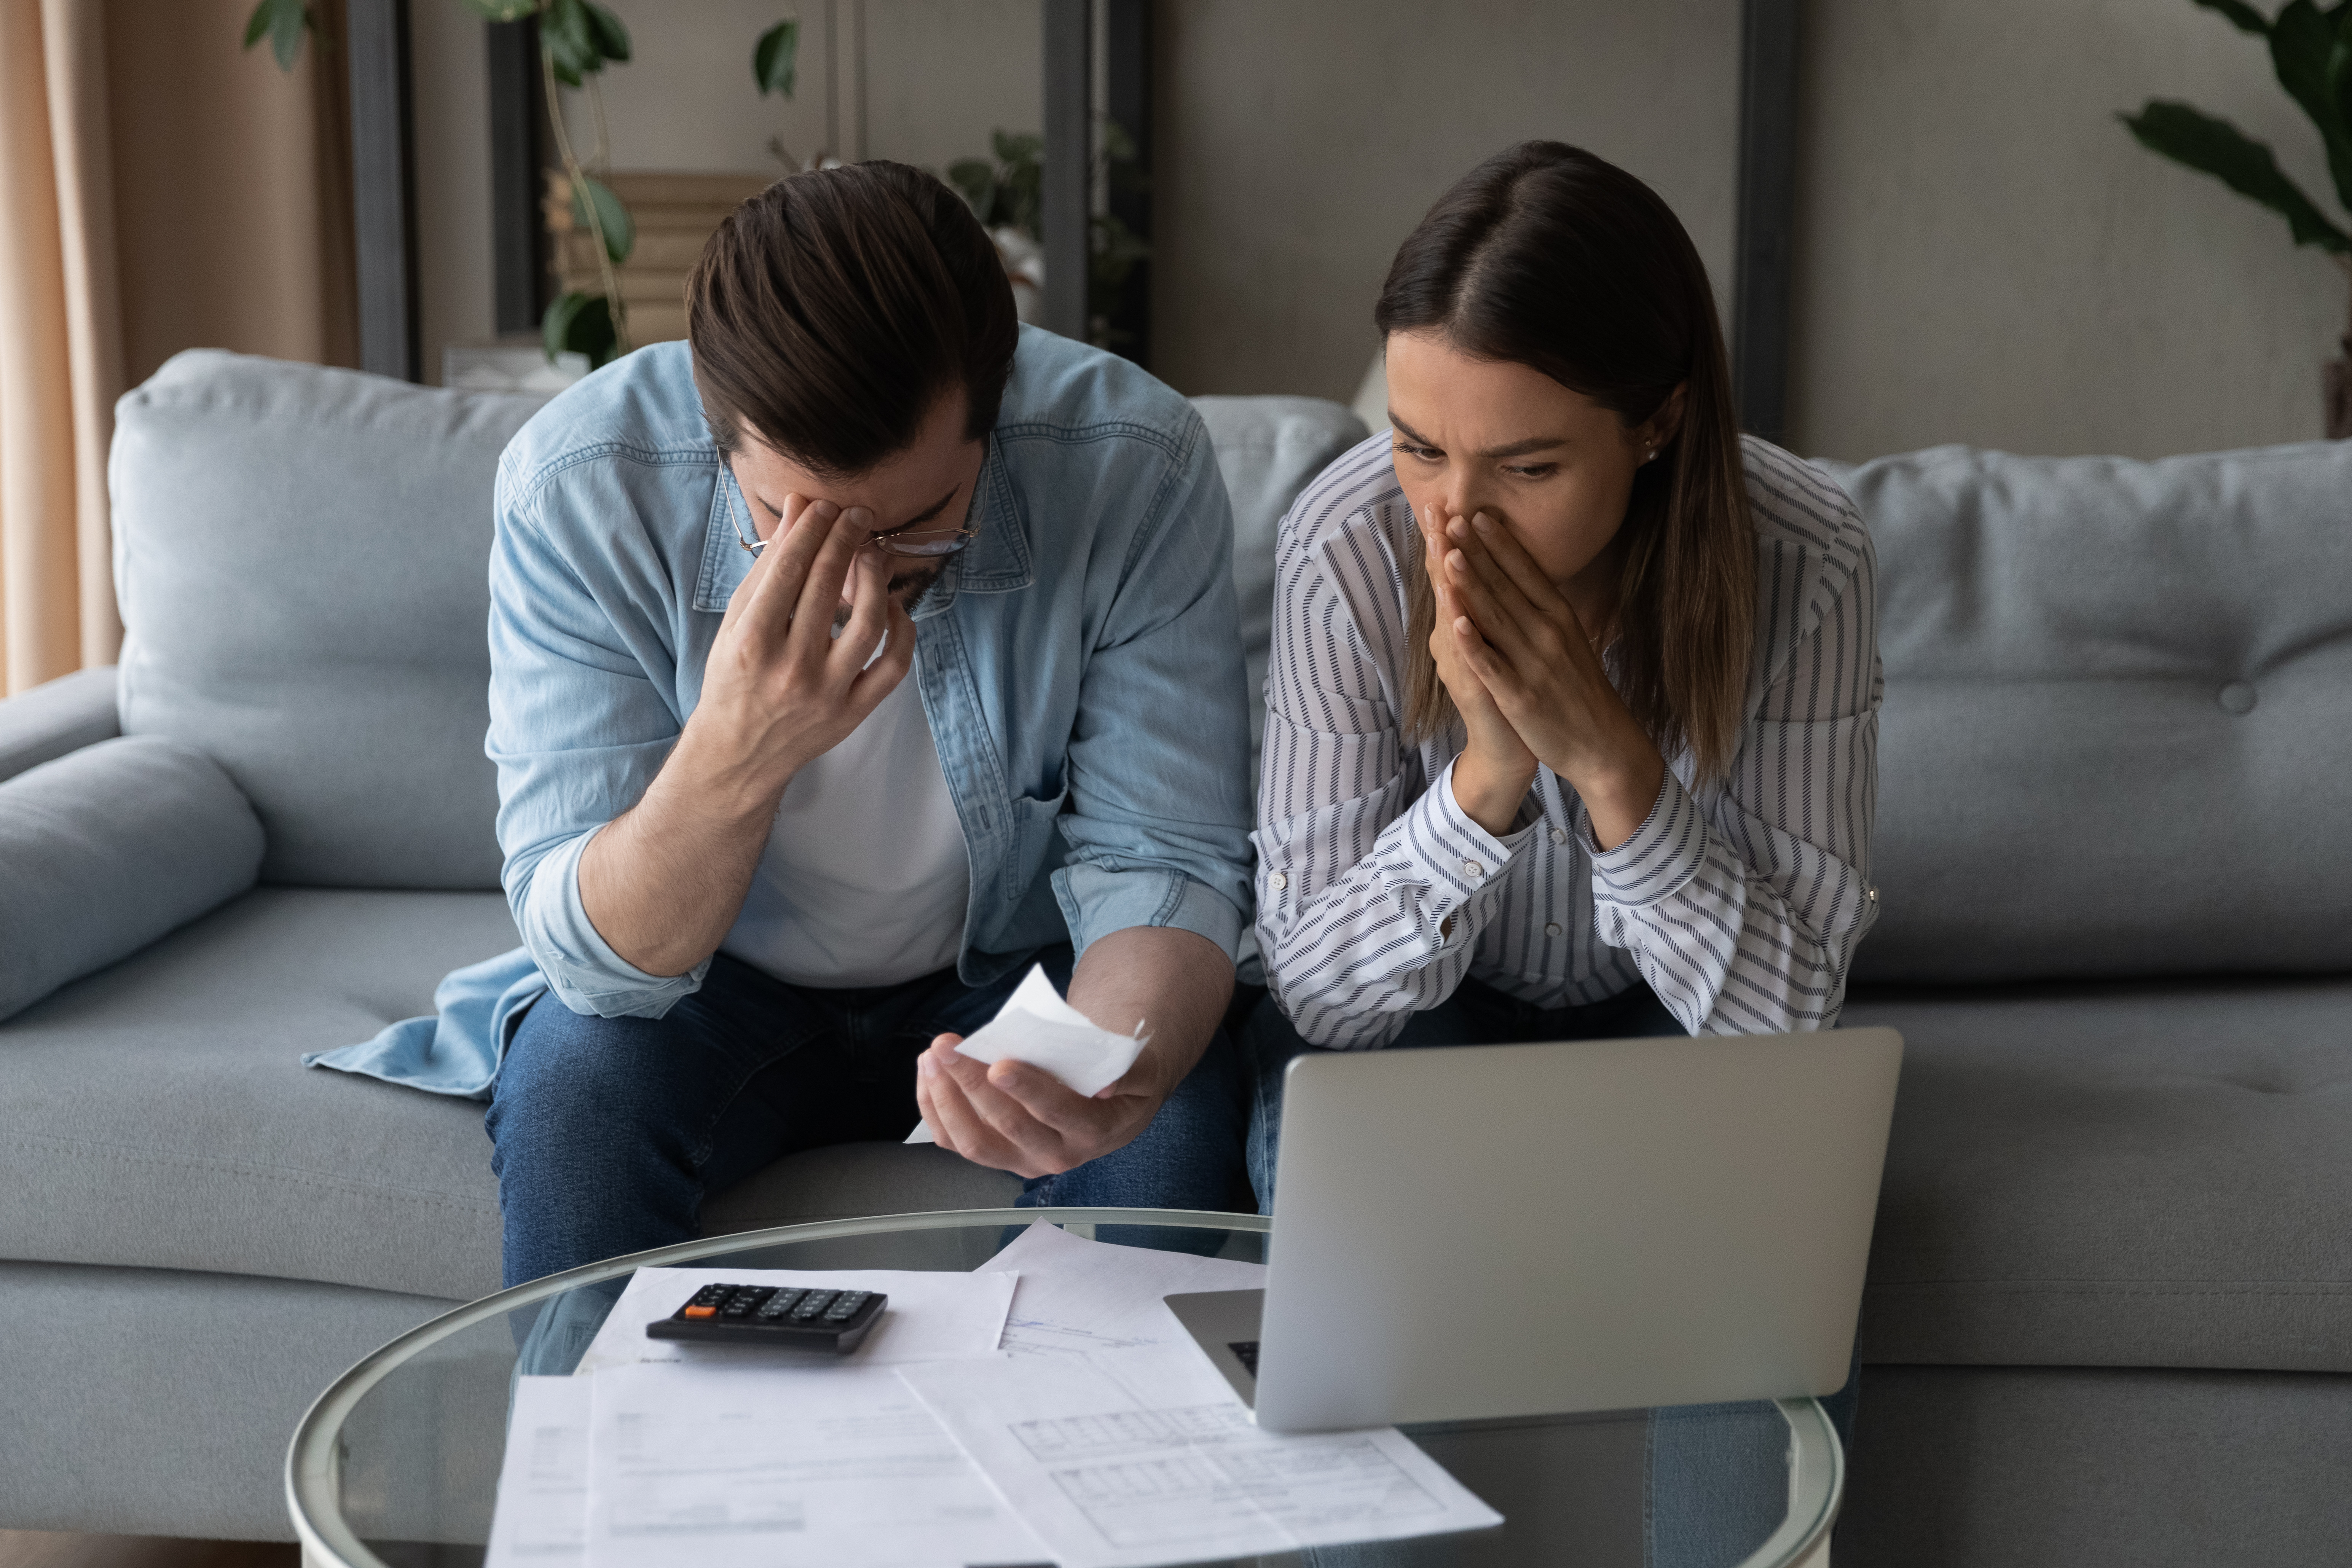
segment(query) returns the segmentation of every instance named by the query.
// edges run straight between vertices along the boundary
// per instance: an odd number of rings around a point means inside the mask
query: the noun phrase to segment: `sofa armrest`
[[[42,764],[119,735],[116,667],[110,665],[86,669],[33,687],[0,702],[0,780],[6,780]]]
[[[264,831],[249,802],[217,765],[199,752],[159,737],[139,737],[102,740],[0,783],[0,1019],[11,1016],[62,985],[124,957],[253,886],[263,852]]]

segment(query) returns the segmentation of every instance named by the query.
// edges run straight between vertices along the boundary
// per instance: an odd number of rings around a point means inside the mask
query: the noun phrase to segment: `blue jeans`
[[[1644,1563],[1650,1568],[1727,1568],[1751,1554],[1787,1514],[1787,1426],[1769,1401],[1659,1408],[1650,1413],[1645,1445],[1643,1518]],[[1444,1003],[1415,1016],[1389,1049],[1681,1036],[1687,1033],[1645,984],[1587,1007],[1543,1009],[1467,978]],[[1253,1011],[1240,1030],[1240,1051],[1254,1089],[1248,1124],[1247,1168],[1263,1213],[1272,1214],[1284,1070],[1294,1057],[1320,1049],[1304,1042],[1270,995]],[[1858,1357],[1844,1388],[1822,1401],[1844,1443],[1849,1443],[1858,1391]]]
[[[967,988],[950,969],[893,988],[827,989],[790,986],[723,954],[715,958],[701,987],[658,1019],[584,1017],[545,997],[529,1009],[508,1050],[486,1118],[501,1197],[504,1281],[509,1286],[603,1259],[696,1238],[702,1201],[786,1155],[839,1142],[902,1140],[916,1124],[915,1060],[939,1032],[969,1033],[992,1018],[1025,973],[1025,964],[987,987]],[[1222,1030],[1144,1134],[1125,1147],[1065,1174],[1030,1180],[1020,1204],[1228,1209],[1247,1191],[1240,1156],[1246,1097],[1230,1040]],[[1036,955],[1057,987],[1066,990],[1074,957],[1066,945]]]

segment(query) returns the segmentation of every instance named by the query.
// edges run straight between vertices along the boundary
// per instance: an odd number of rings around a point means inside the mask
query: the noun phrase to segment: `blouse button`
[[[1482,864],[1475,860],[1465,859],[1462,863],[1462,868],[1465,875],[1475,880],[1484,875]]]
[[[1269,879],[1271,886],[1277,891],[1286,890],[1288,884],[1287,873],[1277,872],[1273,873]]]
[[[1879,892],[1874,885],[1866,890],[1866,897],[1868,901],[1874,904],[1879,901]]]
[[[1565,830],[1555,826],[1550,831],[1549,835],[1552,842],[1556,845],[1566,845],[1569,836]]]
[[[1546,936],[1557,938],[1562,935],[1563,928],[1559,923],[1548,923],[1544,928]]]

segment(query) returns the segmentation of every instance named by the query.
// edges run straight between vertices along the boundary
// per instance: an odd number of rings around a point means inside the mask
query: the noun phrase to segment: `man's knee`
[[[592,1140],[607,1148],[646,1126],[671,1081],[694,1071],[697,1055],[682,1019],[600,1018],[574,1013],[551,994],[541,997],[523,1018],[503,1058],[485,1124],[500,1158],[521,1145],[552,1152],[578,1141]]]

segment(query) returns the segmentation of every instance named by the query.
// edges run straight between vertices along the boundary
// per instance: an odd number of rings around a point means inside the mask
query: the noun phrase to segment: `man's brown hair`
[[[992,429],[1017,343],[1018,324],[1011,289],[993,245],[961,198],[934,177],[907,165],[879,161],[788,175],[734,210],[708,241],[687,285],[688,327],[694,372],[710,428],[722,452],[734,452],[749,435],[819,475],[863,474],[913,443],[927,414],[941,396],[961,386],[966,396],[966,435],[976,440]]]

